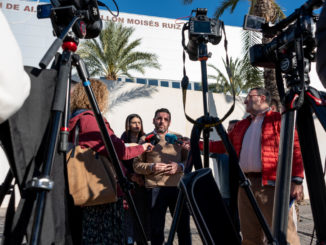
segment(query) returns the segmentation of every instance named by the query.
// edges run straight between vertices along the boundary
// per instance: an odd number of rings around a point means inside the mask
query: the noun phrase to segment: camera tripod
[[[296,122],[299,139],[309,194],[314,223],[317,237],[317,244],[326,244],[326,235],[325,231],[326,223],[326,190],[321,161],[312,113],[314,112],[324,129],[326,131],[326,95],[309,86],[309,81],[310,61],[304,56],[302,36],[296,38],[295,47],[295,51],[298,65],[298,69],[294,67],[285,73],[286,82],[288,89],[287,94],[284,91],[283,79],[281,73],[281,67],[279,63],[276,64],[277,84],[280,96],[285,106],[285,111],[282,115],[279,155],[275,193],[273,219],[273,234],[280,244],[286,244],[287,225],[288,209],[290,197],[290,189],[292,166],[293,147]]]
[[[62,43],[63,52],[56,57],[58,74],[55,89],[54,99],[52,104],[51,117],[45,157],[42,161],[43,165],[42,173],[38,176],[34,176],[26,185],[35,198],[32,202],[36,199],[35,214],[30,239],[28,239],[28,244],[38,245],[42,226],[45,206],[47,193],[53,189],[54,181],[50,179],[51,171],[55,157],[58,153],[58,148],[65,156],[68,146],[68,123],[69,117],[70,73],[72,66],[75,66],[81,79],[92,108],[101,133],[104,144],[116,174],[118,182],[125,195],[134,217],[137,222],[137,228],[140,233],[143,244],[147,244],[147,239],[130,191],[134,187],[126,178],[122,170],[114,147],[105,125],[105,123],[88,80],[88,72],[86,67],[79,55],[75,54],[79,40],[73,32],[69,31],[79,17],[75,17],[63,33],[57,38],[41,61],[40,66],[45,69]],[[23,232],[20,232],[21,237],[15,239],[15,244],[21,244],[23,237]],[[4,244],[12,244],[11,241],[4,240]],[[60,143],[59,142],[59,131],[61,132]],[[64,183],[67,184],[67,178]]]
[[[179,187],[179,194],[168,240],[166,244],[172,244],[182,210],[186,204],[193,217],[202,240],[204,244],[241,244],[240,227],[237,216],[237,196],[239,184],[245,191],[266,236],[269,244],[278,244],[274,238],[261,212],[250,188],[250,183],[242,171],[238,163],[238,157],[219,118],[210,116],[207,107],[207,71],[206,62],[208,58],[207,49],[207,44],[201,41],[198,46],[198,59],[201,63],[204,115],[195,121],[186,114],[186,118],[194,124],[191,135],[191,149],[189,154],[184,176],[180,182]],[[210,129],[214,127],[221,138],[226,149],[229,155],[230,181],[231,202],[229,208],[225,205],[218,188],[210,172],[209,165],[209,137]],[[207,205],[202,210],[196,205],[200,202],[193,201],[187,189],[190,183],[195,180],[197,176],[203,176],[207,179],[206,182],[213,191],[211,192],[212,196],[205,196],[208,192],[204,189],[209,187],[203,185],[201,190],[203,194],[202,198],[207,203],[214,202],[214,207]],[[204,170],[202,163],[199,146],[200,135],[203,130],[204,145]],[[185,94],[188,84],[188,79],[184,70],[184,77],[182,82],[184,105],[185,108]],[[190,173],[194,165],[196,172]],[[204,219],[210,220],[210,224]],[[183,57],[185,61],[185,53]]]

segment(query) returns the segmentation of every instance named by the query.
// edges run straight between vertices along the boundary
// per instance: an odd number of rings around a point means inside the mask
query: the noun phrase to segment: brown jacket
[[[154,173],[150,170],[153,163],[167,163],[171,162],[181,163],[185,164],[188,153],[188,151],[184,149],[178,144],[168,144],[165,140],[161,138],[159,142],[153,149],[151,152],[146,152],[139,156],[134,159],[133,168],[136,173],[141,174],[145,176],[145,185],[147,188],[151,188],[159,186],[177,186],[179,182],[181,177],[183,176],[183,172],[178,172],[173,175],[169,175],[162,173]],[[175,134],[178,138],[182,136],[181,135],[171,132],[168,133]],[[144,135],[140,140],[141,143],[146,139]]]

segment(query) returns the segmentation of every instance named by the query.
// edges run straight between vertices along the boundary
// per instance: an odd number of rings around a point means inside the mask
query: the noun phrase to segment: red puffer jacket
[[[280,137],[281,117],[280,113],[276,112],[270,111],[266,112],[262,126],[261,145],[262,178],[262,184],[267,185],[269,181],[275,181],[278,159],[279,143]],[[237,123],[234,128],[229,134],[229,138],[233,145],[236,152],[239,158],[241,150],[243,138],[251,122],[251,117],[249,117]],[[303,171],[303,164],[299,142],[297,132],[295,131],[293,158],[292,176],[304,178]],[[217,141],[213,142],[211,140],[210,145],[210,152],[223,153],[226,151],[221,141]]]

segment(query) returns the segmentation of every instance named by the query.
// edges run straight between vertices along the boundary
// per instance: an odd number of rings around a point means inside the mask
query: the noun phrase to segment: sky
[[[208,10],[207,16],[212,18],[217,7],[223,0],[193,0],[193,4],[187,5],[183,4],[183,0],[166,0],[162,1],[156,0],[116,0],[117,4],[119,8],[120,12],[130,13],[153,16],[170,18],[175,19],[183,17],[189,16],[192,10],[198,8],[207,8]],[[249,0],[240,0],[238,5],[235,10],[231,15],[228,9],[220,19],[227,25],[236,26],[242,26],[243,22],[244,15],[248,12],[249,6]],[[281,5],[282,9],[287,16],[289,15],[307,1],[301,0],[285,0],[276,2]],[[116,10],[112,0],[101,0],[105,3],[114,11]]]

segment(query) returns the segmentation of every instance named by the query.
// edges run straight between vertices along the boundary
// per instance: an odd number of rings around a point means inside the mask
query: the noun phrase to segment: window
[[[188,86],[187,90],[191,90],[192,88],[191,87],[191,83],[189,83]]]
[[[199,91],[203,90],[202,89],[201,84],[197,82],[195,82],[194,85],[194,90]]]
[[[164,87],[169,87],[169,82],[167,81],[161,81],[161,86]]]
[[[128,82],[133,82],[133,80],[129,78],[126,78],[125,81]]]
[[[121,79],[119,76],[118,81],[122,81],[122,77]]]
[[[151,85],[158,86],[158,80],[148,80],[148,84]]]
[[[172,88],[180,88],[180,82],[172,82]]]
[[[146,79],[138,78],[136,80],[137,83],[142,84],[146,84]]]

